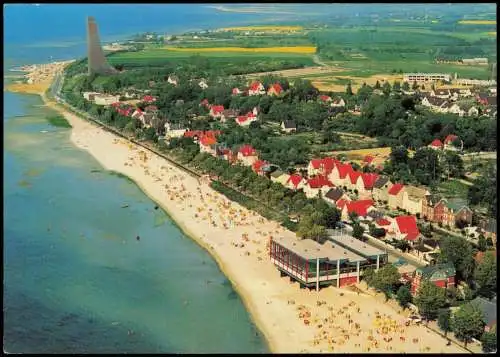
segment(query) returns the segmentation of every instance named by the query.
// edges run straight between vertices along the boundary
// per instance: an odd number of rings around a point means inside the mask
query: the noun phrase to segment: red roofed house
[[[242,91],[238,90],[240,89],[236,87],[232,89],[232,95],[238,95],[242,93]]]
[[[374,185],[380,175],[375,173],[361,173],[356,182],[356,189],[358,190],[358,194],[360,198],[371,198]]]
[[[358,200],[356,201],[346,202],[343,206],[341,210],[341,216],[342,220],[347,221],[349,220],[349,214],[354,211],[358,216],[362,218],[367,217],[368,212],[376,209],[373,205],[374,202],[371,200]],[[337,206],[342,205],[341,201],[337,201]]]
[[[404,185],[399,183],[395,183],[388,191],[388,204],[390,208],[394,210],[400,208],[402,208],[402,204],[404,189]]]
[[[258,118],[252,113],[254,112],[250,112],[245,115],[239,116],[237,116],[236,121],[237,124],[241,126],[248,126],[253,122],[258,120]]]
[[[145,97],[144,95],[143,101],[149,103],[155,102],[156,100],[156,98],[152,96],[148,95],[146,95]]]
[[[213,156],[216,156],[216,145],[217,141],[214,135],[208,135],[204,134],[200,137],[199,144],[200,148],[200,152],[205,152]]]
[[[281,94],[283,91],[283,89],[279,83],[275,83],[271,85],[267,92],[268,95],[273,95],[277,96]]]
[[[439,150],[443,148],[443,143],[438,139],[436,139],[432,141],[428,146],[429,147],[436,150]]]
[[[320,175],[324,175],[329,176],[332,171],[337,163],[339,163],[339,161],[334,158],[328,157],[327,158],[319,159],[312,159],[309,163],[307,168],[309,177],[320,174]]]
[[[209,115],[213,117],[214,119],[217,118],[221,118],[223,114],[224,108],[224,106],[222,105],[212,105],[210,109]]]
[[[347,186],[347,181],[349,181],[348,173],[353,172],[354,172],[354,170],[349,163],[342,163],[338,162],[332,170],[329,176],[329,180],[336,186],[342,187],[343,186]]]
[[[262,160],[257,160],[252,166],[252,170],[257,174],[261,176],[265,175],[264,174],[264,168],[268,166],[270,164],[266,161]]]
[[[346,179],[344,184],[347,188],[349,190],[357,190],[357,181],[360,176],[361,176],[361,172],[353,170],[347,174],[347,179]]]
[[[251,84],[248,90],[248,94],[249,96],[260,95],[265,94],[265,89],[262,83],[258,81],[256,81]]]
[[[399,216],[394,219],[393,227],[396,240],[397,239],[402,239],[406,240],[412,244],[417,241],[420,236],[420,232],[417,225],[416,217],[411,215],[406,216]]]
[[[332,98],[330,96],[324,95],[320,95],[319,98],[320,101],[324,103],[328,103],[332,102]]]
[[[292,174],[288,179],[285,186],[286,187],[292,190],[296,190],[303,189],[306,184],[306,182],[301,175],[297,174]]]
[[[238,160],[245,166],[252,166],[258,159],[258,155],[256,151],[251,145],[246,144],[241,147],[240,148],[237,155]]]
[[[334,185],[330,182],[326,176],[321,175],[317,175],[308,179],[306,184],[304,187],[304,192],[306,197],[310,198],[317,197],[320,191],[322,192],[322,195],[326,194]]]
[[[366,155],[363,160],[363,164],[366,166],[372,164],[372,163],[374,159],[374,157],[370,155]]]
[[[458,136],[451,134],[445,138],[444,143],[444,149],[447,150],[457,151],[463,149],[463,142]]]
[[[387,218],[380,218],[376,220],[375,221],[375,227],[379,228],[383,228],[387,232],[389,231],[392,224],[393,224],[391,216]]]
[[[417,295],[419,288],[423,281],[427,281],[431,282],[435,285],[442,288],[446,288],[449,286],[455,286],[455,280],[456,270],[452,264],[447,263],[445,264],[439,264],[423,267],[416,269],[413,275],[411,285],[410,291],[413,296]]]

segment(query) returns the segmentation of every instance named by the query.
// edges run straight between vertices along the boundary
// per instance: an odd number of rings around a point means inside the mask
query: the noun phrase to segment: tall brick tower
[[[97,25],[93,17],[87,17],[87,38],[88,60],[88,74],[90,75],[95,73],[98,74],[111,74],[118,73],[118,71],[108,63],[104,55],[100,42],[98,32]]]

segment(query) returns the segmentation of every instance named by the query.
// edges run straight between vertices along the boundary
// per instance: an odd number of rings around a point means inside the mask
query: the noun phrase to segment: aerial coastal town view
[[[496,353],[497,114],[496,9],[495,4],[253,4],[125,5],[72,5],[6,6],[6,61],[18,62],[4,69],[5,185],[4,349],[12,353]],[[38,65],[18,60],[39,47],[14,40],[16,19],[25,16],[41,23],[66,11],[76,19],[67,24],[77,54],[44,61],[49,50],[40,51]],[[150,25],[117,24],[123,16],[135,14]],[[172,20],[171,29],[160,18],[160,12]],[[56,41],[55,37],[38,35],[39,41]],[[48,47],[64,52],[63,45]]]

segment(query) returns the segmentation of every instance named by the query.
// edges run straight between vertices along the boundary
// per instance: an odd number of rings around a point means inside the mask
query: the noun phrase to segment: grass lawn
[[[442,182],[438,185],[438,189],[439,193],[448,198],[458,198],[467,199],[467,195],[469,186],[465,185],[465,184],[455,180],[449,179],[451,180],[446,180]]]

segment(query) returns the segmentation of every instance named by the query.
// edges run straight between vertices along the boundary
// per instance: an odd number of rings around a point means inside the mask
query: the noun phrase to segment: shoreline
[[[318,292],[300,289],[297,283],[291,283],[288,278],[282,278],[268,258],[266,247],[270,235],[296,235],[291,232],[228,199],[157,155],[100,128],[66,110],[47,98],[41,89],[38,93],[46,105],[64,115],[71,124],[70,141],[77,147],[88,152],[107,170],[115,171],[127,176],[151,199],[161,207],[184,234],[208,251],[240,297],[253,322],[263,335],[271,353],[334,352],[386,352],[393,353],[440,352],[466,352],[455,346],[445,347],[446,340],[422,326],[411,326],[404,329],[407,342],[395,338],[391,344],[380,341],[380,345],[372,346],[368,340],[375,335],[373,331],[374,317],[380,313],[395,322],[404,317],[387,304],[380,303],[371,296],[363,293],[358,295],[348,289],[324,288]],[[305,310],[309,313],[311,323],[306,324],[297,312]],[[221,229],[228,215],[233,229]],[[349,321],[350,315],[359,326],[356,330]],[[421,343],[411,343],[411,337],[423,339]],[[201,217],[207,212],[209,219]]]

